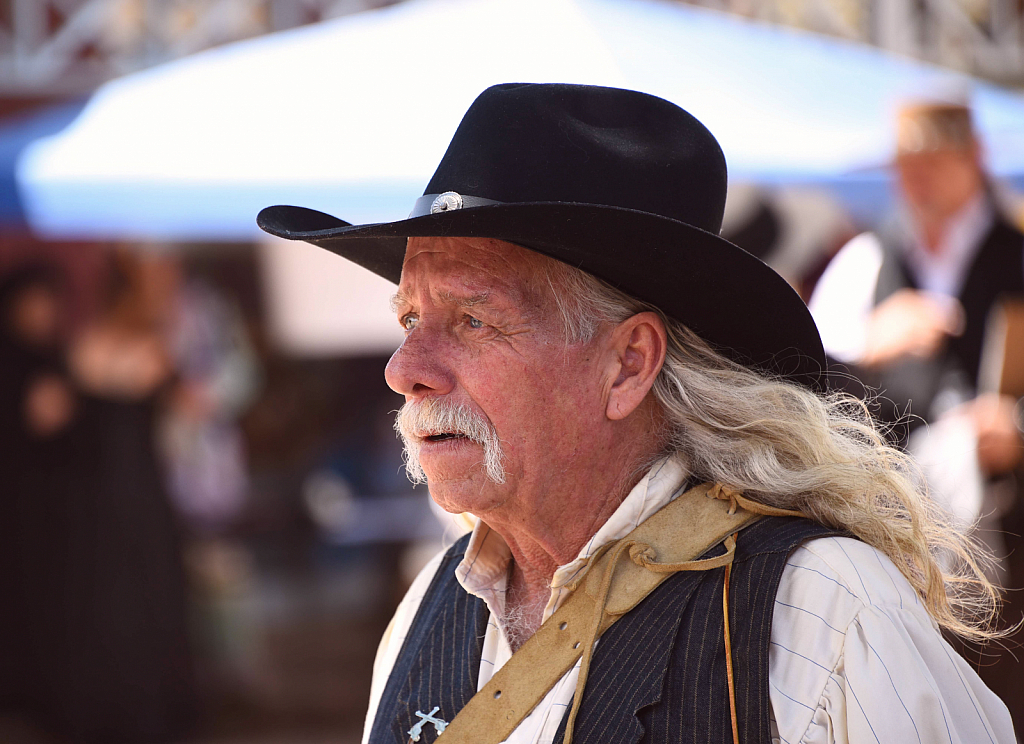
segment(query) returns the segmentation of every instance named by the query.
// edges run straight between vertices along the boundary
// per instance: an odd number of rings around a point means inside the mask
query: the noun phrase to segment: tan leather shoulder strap
[[[705,570],[731,563],[734,540],[725,556],[701,561],[693,560],[759,517],[743,509],[720,487],[704,484],[686,492],[637,527],[634,531],[596,556],[576,586],[580,586],[447,725],[438,740],[448,744],[497,744],[505,740],[527,715],[608,627],[638,604],[674,572],[684,570]],[[583,669],[577,691],[577,702],[587,675]],[[617,560],[628,549],[630,560]]]

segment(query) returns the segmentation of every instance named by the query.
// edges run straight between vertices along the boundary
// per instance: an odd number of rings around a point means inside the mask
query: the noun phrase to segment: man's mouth
[[[465,435],[460,433],[446,432],[447,433],[442,433],[425,436],[423,440],[430,442],[439,442],[458,439],[466,439]]]

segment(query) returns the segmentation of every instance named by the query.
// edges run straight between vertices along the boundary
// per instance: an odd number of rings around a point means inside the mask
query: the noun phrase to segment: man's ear
[[[643,312],[632,316],[618,325],[611,333],[610,348],[615,360],[612,370],[611,384],[607,396],[606,414],[610,420],[623,420],[636,410],[647,395],[663,366],[667,345],[667,332],[661,319],[655,312]]]

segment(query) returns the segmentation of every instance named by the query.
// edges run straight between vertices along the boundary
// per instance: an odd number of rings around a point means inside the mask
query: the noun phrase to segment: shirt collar
[[[686,484],[688,472],[677,458],[667,457],[658,460],[630,492],[612,515],[583,547],[575,560],[556,569],[551,583],[552,595],[545,613],[545,618],[555,611],[567,592],[563,590],[567,584],[575,580],[588,565],[590,557],[606,545],[624,537],[652,515],[679,496]],[[503,610],[511,552],[502,537],[483,522],[478,522],[474,529],[463,560],[456,570],[456,578],[466,591],[485,600],[493,612],[500,615]]]
[[[966,267],[973,259],[985,236],[992,226],[995,216],[993,207],[986,194],[980,193],[970,200],[955,214],[948,221],[938,250],[933,252],[925,248],[923,237],[913,221],[906,220],[911,229],[912,240],[907,245],[907,261],[921,289],[955,297],[959,292],[966,273]]]

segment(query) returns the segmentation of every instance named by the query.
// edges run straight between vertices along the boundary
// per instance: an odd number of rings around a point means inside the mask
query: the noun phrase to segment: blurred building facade
[[[693,4],[866,43],[897,53],[913,57],[1013,86],[1024,86],[1024,3],[1019,0],[691,0]]]
[[[0,5],[0,97],[61,97],[86,93],[108,79],[222,44],[389,4],[395,0],[1,0]]]
[[[10,99],[66,96],[86,93],[107,79],[218,45],[393,3],[397,0],[1,0],[0,5],[0,97]],[[692,4],[862,42],[1011,85],[1024,86],[1024,0],[686,0]]]

